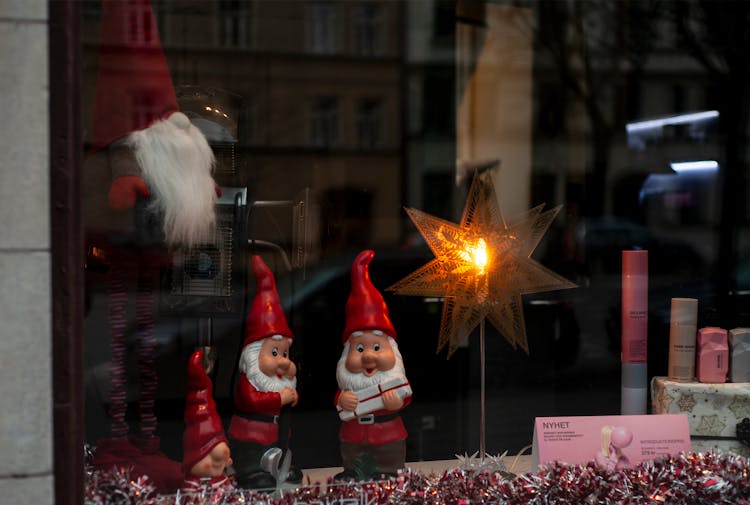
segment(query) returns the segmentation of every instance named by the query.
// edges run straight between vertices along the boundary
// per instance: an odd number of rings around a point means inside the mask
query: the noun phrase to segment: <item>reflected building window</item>
[[[560,92],[560,86],[555,83],[539,83],[538,88],[536,115],[536,122],[539,133],[545,136],[552,138],[562,135],[566,133],[566,120],[568,117],[566,98],[564,94]]]
[[[308,52],[319,54],[332,54],[336,53],[338,49],[337,32],[337,8],[335,4],[329,3],[315,3],[306,7],[306,45]]]
[[[422,74],[414,73],[408,76],[407,99],[408,115],[407,122],[408,134],[415,135],[421,133],[423,129],[423,115],[424,98],[423,81],[424,79]]]
[[[424,132],[433,135],[452,135],[455,131],[455,108],[451,107],[444,108],[435,106],[434,104],[449,103],[455,95],[455,78],[451,68],[427,68],[423,78],[422,107]]]
[[[452,43],[456,28],[456,7],[455,2],[446,0],[436,0],[433,5],[432,18],[433,43],[440,45]]]
[[[252,18],[252,3],[245,0],[220,0],[217,4],[218,11],[216,16],[217,28],[216,32],[217,36],[217,45],[220,47],[232,48],[243,47],[249,47],[251,38],[249,26],[249,22]]]
[[[135,129],[140,127],[145,124],[149,124],[153,119],[153,114],[157,107],[155,97],[159,96],[158,91],[143,88],[133,92],[131,95],[132,104],[131,111],[131,129]]]
[[[153,18],[150,4],[134,3],[129,3],[127,6],[128,11],[126,16],[123,17],[123,21],[127,23],[126,30],[128,44],[136,46],[159,46],[159,41],[157,27],[153,25]]]
[[[337,97],[329,96],[320,96],[313,99],[311,106],[311,144],[317,147],[330,147],[336,144],[339,138],[339,101]]]
[[[357,106],[357,136],[360,149],[373,149],[382,147],[383,143],[382,129],[383,121],[383,100],[375,98],[363,98],[358,101]]]
[[[354,6],[353,15],[353,37],[355,54],[363,56],[381,56],[384,52],[384,25],[382,9],[381,5],[374,3],[365,3]]]
[[[245,105],[242,117],[242,138],[246,144],[252,144],[260,140],[259,110],[258,103],[254,96],[249,95],[244,98]]]

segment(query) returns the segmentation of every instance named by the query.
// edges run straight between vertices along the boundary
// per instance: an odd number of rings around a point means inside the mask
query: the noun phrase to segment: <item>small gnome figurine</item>
[[[184,418],[186,427],[183,436],[183,459],[182,466],[186,477],[181,491],[190,494],[205,491],[230,491],[235,488],[225,473],[226,467],[232,464],[229,447],[224,432],[221,420],[217,413],[215,402],[212,395],[213,386],[203,367],[203,353],[199,349],[191,357],[188,363],[188,383]]]
[[[412,395],[396,340],[397,336],[389,317],[389,311],[381,294],[371,283],[369,275],[369,265],[375,255],[373,251],[367,250],[360,253],[354,261],[351,274],[351,292],[346,305],[346,323],[343,335],[344,348],[337,366],[337,377],[339,388],[334,400],[342,422],[339,434],[341,455],[344,471],[334,477],[338,480],[368,479],[384,475],[392,475],[404,467],[407,431],[398,412],[410,403]],[[367,460],[374,464],[374,468],[367,468]]]
[[[290,360],[289,352],[294,338],[281,307],[273,275],[259,255],[252,256],[252,269],[256,280],[257,288],[246,323],[246,335],[239,363],[240,376],[237,381],[234,397],[235,413],[230,422],[229,434],[232,447],[234,447],[236,479],[239,486],[245,488],[263,489],[277,487],[276,479],[265,465],[272,454],[287,450],[291,410],[298,402],[298,394],[296,390],[296,365]],[[292,466],[286,478],[286,482],[299,483],[302,479],[302,472]]]

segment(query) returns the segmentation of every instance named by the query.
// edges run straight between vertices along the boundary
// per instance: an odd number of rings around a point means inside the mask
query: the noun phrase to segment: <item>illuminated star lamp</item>
[[[531,209],[511,223],[506,223],[499,208],[490,173],[474,176],[460,224],[455,224],[412,208],[405,209],[435,255],[433,260],[388,288],[397,294],[442,297],[444,301],[438,347],[438,352],[448,345],[448,358],[486,317],[514,349],[519,346],[528,354],[529,350],[522,307],[522,295],[577,287],[573,283],[543,266],[530,257],[562,206],[543,212],[543,204]]]
[[[515,349],[519,345],[528,355],[529,351],[521,295],[576,287],[576,285],[532,259],[531,255],[562,206],[543,212],[544,204],[533,208],[511,223],[506,223],[499,208],[490,172],[474,176],[461,221],[455,224],[412,208],[405,209],[434,254],[436,258],[387,289],[399,294],[439,297],[444,298],[438,348],[438,352],[448,345],[448,358],[478,325],[480,329],[480,448],[479,469],[488,465],[485,456],[485,360],[484,330],[486,318]]]

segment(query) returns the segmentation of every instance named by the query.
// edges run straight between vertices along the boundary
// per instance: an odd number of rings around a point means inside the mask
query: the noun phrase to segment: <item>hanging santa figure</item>
[[[396,332],[390,320],[388,308],[381,294],[372,284],[369,275],[369,265],[374,256],[374,251],[366,250],[359,254],[353,264],[351,274],[351,292],[346,304],[346,322],[343,337],[344,348],[337,366],[338,391],[334,400],[342,422],[339,434],[343,471],[334,477],[339,480],[366,479],[392,475],[404,467],[407,433],[399,412],[411,402],[412,392],[406,376],[403,361],[396,342]]]
[[[246,334],[239,362],[239,374],[234,395],[235,412],[230,423],[229,434],[234,453],[236,479],[239,486],[245,488],[263,489],[277,487],[276,478],[265,463],[270,461],[271,455],[280,451],[288,451],[291,409],[299,401],[296,389],[296,367],[290,358],[290,349],[294,338],[281,307],[273,274],[259,256],[254,255],[251,260],[256,283],[256,292],[246,321]],[[292,467],[285,481],[298,484],[302,479],[302,472]]]
[[[199,350],[194,352],[188,363],[188,377],[186,401],[184,418],[185,422],[185,430],[183,434],[183,459],[182,466],[185,476],[182,491],[187,494],[204,493],[220,493],[232,491],[234,487],[225,472],[227,466],[232,464],[229,447],[224,432],[221,420],[218,415],[213,397],[213,386],[203,367],[203,353]]]
[[[101,32],[96,84],[90,133],[92,155],[88,158],[84,186],[87,227],[104,231],[104,255],[109,268],[107,273],[111,362],[109,397],[111,422],[111,437],[97,440],[94,466],[106,470],[114,466],[131,468],[133,475],[148,475],[160,492],[174,492],[183,482],[179,462],[168,459],[160,450],[154,406],[157,383],[155,361],[156,341],[154,335],[154,289],[160,266],[169,261],[169,250],[187,248],[213,240],[215,228],[214,199],[218,189],[212,177],[214,157],[205,137],[178,108],[173,83],[162,48],[150,0],[102,1]],[[135,284],[135,313],[137,336],[139,431],[131,435],[126,419],[127,399],[125,358],[128,296],[126,286]],[[144,211],[145,219],[137,219],[136,207]]]

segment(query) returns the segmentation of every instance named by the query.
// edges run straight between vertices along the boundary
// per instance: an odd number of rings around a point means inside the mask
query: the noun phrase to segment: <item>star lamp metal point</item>
[[[481,322],[487,318],[513,348],[520,347],[528,354],[529,350],[522,304],[522,295],[577,287],[574,283],[550,270],[530,257],[561,208],[561,205],[544,212],[542,204],[527,211],[512,222],[506,222],[500,210],[490,172],[474,176],[460,223],[453,223],[412,208],[406,208],[407,213],[428,244],[435,258],[387,289],[398,294],[440,297],[444,299],[437,353],[447,346],[448,358]]]

